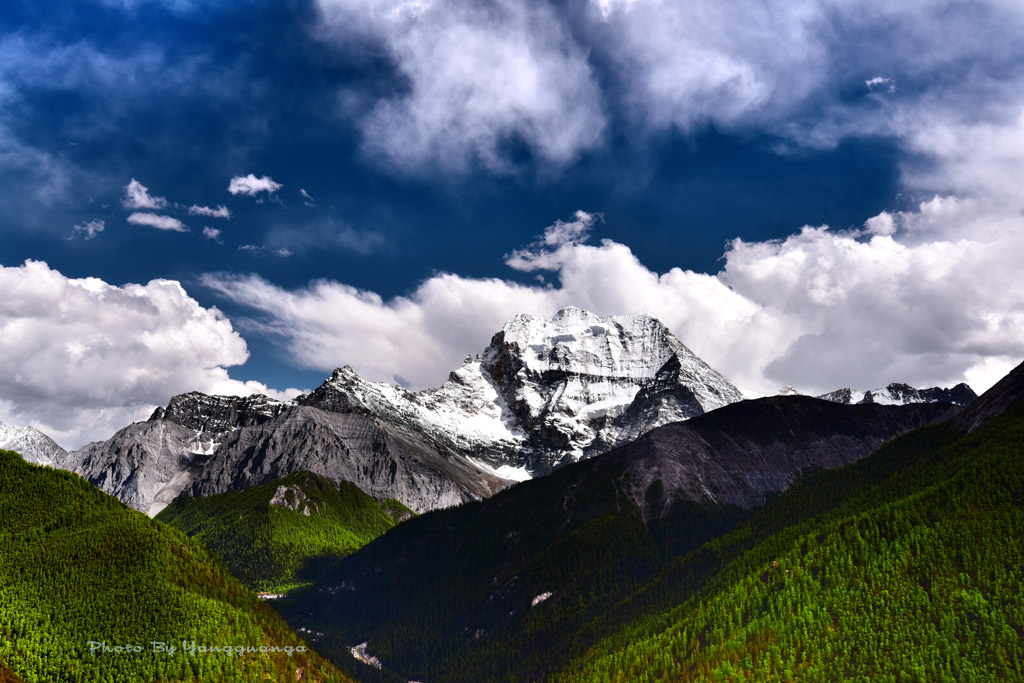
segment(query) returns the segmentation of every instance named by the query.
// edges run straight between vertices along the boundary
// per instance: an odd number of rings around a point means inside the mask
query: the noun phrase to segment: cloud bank
[[[714,276],[675,268],[661,275],[645,267],[625,245],[605,240],[596,245],[586,243],[594,216],[578,211],[572,221],[554,223],[532,246],[509,255],[507,265],[521,271],[555,271],[557,286],[531,286],[504,279],[474,279],[446,273],[430,277],[409,295],[386,300],[375,293],[320,279],[301,289],[285,290],[256,275],[210,274],[202,282],[225,298],[258,311],[244,326],[277,339],[300,366],[325,371],[347,363],[374,380],[403,381],[416,388],[438,385],[466,354],[480,352],[505,321],[520,311],[547,316],[570,304],[602,314],[623,314],[643,310],[658,316],[699,355],[743,386],[769,394],[786,384],[815,393],[850,385],[866,389],[901,380],[920,386],[947,385],[966,380],[983,390],[1024,356],[1024,287],[1013,264],[1024,248],[1024,218],[937,196],[910,212],[873,217],[861,231],[836,232],[824,227],[807,227],[783,240],[753,243],[734,240],[726,251],[724,269]],[[992,227],[980,239],[951,238],[965,223]]]
[[[156,405],[163,405],[174,394],[193,390],[223,394],[269,393],[282,397],[260,383],[231,380],[226,368],[244,363],[248,356],[246,343],[219,310],[203,308],[174,281],[154,280],[144,285],[113,286],[95,278],[71,279],[40,261],[27,261],[19,267],[0,267],[0,335],[4,340],[4,352],[0,357],[0,421],[15,425],[34,424],[66,447],[77,447],[90,440],[105,438],[130,422],[146,418]]]
[[[914,145],[920,122],[933,118],[949,124],[986,121],[999,124],[1020,110],[1024,80],[1024,5],[997,0],[982,0],[967,6],[940,0],[895,4],[882,0],[762,0],[663,2],[656,0],[579,0],[562,3],[501,0],[484,9],[470,0],[427,2],[403,0],[317,0],[316,36],[341,53],[364,59],[369,47],[386,55],[401,86],[374,91],[341,91],[342,109],[361,129],[364,152],[399,172],[464,173],[479,166],[498,173],[514,169],[522,147],[543,164],[563,169],[618,134],[645,144],[667,132],[695,133],[712,126],[727,132],[772,134],[799,146],[833,146],[848,135],[885,135]]]

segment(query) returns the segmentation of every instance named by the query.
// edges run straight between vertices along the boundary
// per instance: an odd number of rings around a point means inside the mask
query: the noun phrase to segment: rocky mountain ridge
[[[36,435],[21,444],[30,459],[75,471],[135,508],[154,515],[180,494],[200,496],[253,486],[303,469],[337,481],[349,480],[374,497],[396,498],[417,512],[484,498],[512,484],[630,443],[656,427],[688,419],[743,400],[739,389],[689,350],[660,321],[646,314],[601,317],[577,308],[565,308],[550,319],[518,314],[504,325],[481,355],[467,357],[440,387],[414,392],[392,384],[367,381],[348,366],[338,369],[314,392],[283,403],[260,395],[244,397],[210,396],[195,391],[174,397],[147,420],[127,426],[106,441],[92,443],[72,453],[54,450]],[[919,390],[891,384],[885,393],[834,392],[833,401],[886,403],[968,399],[974,394],[964,385],[948,390]]]
[[[818,398],[844,404],[876,403],[886,405],[904,405],[916,403],[928,403],[945,402],[964,407],[969,405],[979,396],[964,382],[949,388],[935,387],[923,389],[918,389],[904,383],[891,383],[884,388],[862,391],[845,388],[822,394]]]
[[[242,398],[189,393],[175,396],[147,420],[124,428],[107,441],[93,443],[67,456],[65,465],[137,509],[155,514],[181,493],[199,496],[252,486],[304,469],[337,481],[346,479],[377,498],[396,498],[418,512],[487,497],[516,481],[547,473],[562,464],[607,451],[660,425],[698,415],[744,398],[734,385],[688,350],[660,321],[646,314],[603,317],[569,307],[548,320],[527,315],[516,316],[504,326],[481,356],[470,357],[439,387],[413,393],[398,386],[365,380],[349,367],[340,368],[314,392],[283,403],[259,395]]]

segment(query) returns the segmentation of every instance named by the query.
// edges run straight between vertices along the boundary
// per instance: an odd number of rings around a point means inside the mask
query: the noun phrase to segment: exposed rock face
[[[334,481],[347,480],[376,498],[396,498],[417,512],[487,497],[510,483],[475,466],[463,456],[443,452],[393,425],[377,423],[362,415],[333,413],[306,406],[297,406],[264,424],[245,427],[228,433],[213,456],[206,459],[187,492],[192,495],[207,495],[256,485],[295,471],[307,470]]]
[[[478,467],[462,456],[441,451],[392,425],[379,425],[362,415],[332,413],[309,407],[277,403],[276,416],[267,418],[264,401],[256,401],[258,415],[239,409],[235,425],[158,409],[149,421],[131,424],[105,442],[92,443],[70,455],[69,468],[133,507],[154,516],[183,491],[191,495],[207,495],[253,486],[297,471],[308,470],[336,482],[346,479],[374,497],[398,499],[417,512],[489,496],[511,482]],[[193,402],[194,406],[225,405],[240,401],[234,397],[200,397],[207,399]],[[220,431],[207,431],[215,423]],[[182,406],[177,396],[172,405]],[[178,418],[192,426],[179,425]]]
[[[32,427],[12,427],[0,423],[0,449],[4,449],[18,452],[28,462],[59,468],[63,466],[68,453],[47,435]]]
[[[848,388],[840,389],[818,396],[822,399],[845,404],[876,403],[887,405],[904,405],[914,403],[930,403],[943,402],[963,406],[969,405],[978,398],[975,392],[965,383],[958,384],[951,388],[936,387],[925,389],[917,389],[904,383],[891,383],[884,388],[866,391],[859,391]]]
[[[81,475],[105,492],[115,496],[133,508],[155,515],[187,487],[202,455],[202,444],[196,431],[169,420],[156,419],[145,422],[134,423],[120,430],[109,441],[93,442],[70,454],[67,468]]]
[[[150,420],[167,419],[194,430],[214,434],[225,432],[235,428],[264,423],[277,416],[289,406],[291,402],[280,402],[262,395],[254,395],[246,397],[220,396],[210,396],[196,391],[172,397],[166,408],[157,408]]]
[[[607,451],[659,425],[689,418],[742,399],[739,389],[687,349],[660,321],[646,314],[600,317],[576,308],[566,308],[549,320],[521,314],[508,322],[480,357],[468,357],[440,388],[414,393],[390,385],[365,381],[348,367],[337,370],[328,382],[298,402],[330,411],[362,413],[377,419],[410,426],[431,441],[478,459],[503,476],[515,478],[544,474],[562,464]]]

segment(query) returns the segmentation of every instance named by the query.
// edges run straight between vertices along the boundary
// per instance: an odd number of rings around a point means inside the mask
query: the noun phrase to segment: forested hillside
[[[15,452],[0,452],[0,660],[27,683],[119,683],[123,681],[322,681],[347,680],[317,656],[299,649],[306,646],[279,617],[229,573],[201,543],[135,511],[73,474],[28,464]],[[104,642],[109,646],[137,645],[141,652],[90,653],[89,641]],[[277,651],[245,653],[201,652],[202,647],[266,647]],[[152,653],[153,641],[178,646],[176,654]],[[197,643],[194,653],[182,652],[182,641]]]
[[[235,576],[256,589],[270,591],[286,589],[297,583],[312,581],[341,557],[364,545],[414,513],[399,502],[390,500],[380,503],[347,481],[338,485],[313,473],[299,472],[260,486],[206,497],[182,496],[162,511],[156,518],[200,540],[221,558]]]
[[[954,423],[925,428],[883,447],[878,453],[848,467],[811,476],[783,494],[734,531],[691,553],[620,605],[619,617],[638,617],[596,646],[563,666],[559,681],[693,680],[698,681],[913,681],[951,683],[1024,680],[1024,573],[1021,562],[1024,539],[1024,405],[1018,403],[971,435]]]

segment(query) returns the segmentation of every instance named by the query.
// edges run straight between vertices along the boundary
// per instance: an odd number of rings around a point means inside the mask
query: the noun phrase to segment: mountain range
[[[258,395],[242,398],[189,393],[175,396],[148,419],[121,429],[109,439],[68,453],[34,429],[0,432],[0,446],[16,448],[32,461],[72,470],[133,507],[154,516],[179,495],[205,496],[258,485],[302,470],[337,481],[350,481],[377,499],[396,499],[418,512],[486,498],[517,481],[544,475],[563,465],[609,451],[661,425],[685,420],[744,399],[742,391],[684,346],[660,321],[646,314],[601,317],[570,306],[549,319],[520,314],[509,321],[479,356],[468,356],[439,388],[413,392],[396,385],[366,381],[348,366],[338,369],[315,391],[284,403]],[[901,390],[891,402],[959,400],[974,394],[963,384],[951,390]]]

